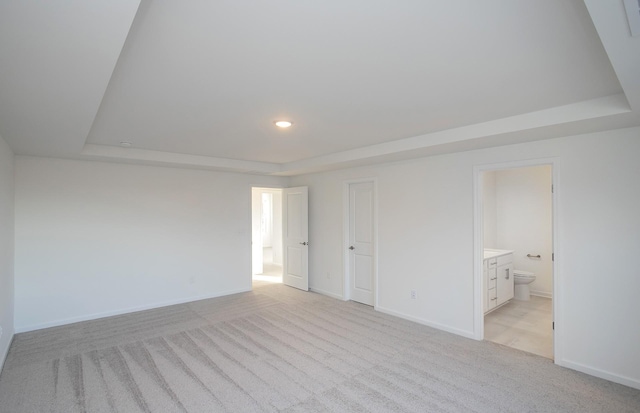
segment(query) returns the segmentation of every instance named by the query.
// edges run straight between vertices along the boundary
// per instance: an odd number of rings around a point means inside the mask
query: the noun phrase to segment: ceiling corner
[[[114,0],[107,2],[52,2],[44,1],[26,2],[15,0],[0,3],[0,68],[0,132],[16,154],[28,155],[66,156],[81,152],[140,4],[140,0]]]

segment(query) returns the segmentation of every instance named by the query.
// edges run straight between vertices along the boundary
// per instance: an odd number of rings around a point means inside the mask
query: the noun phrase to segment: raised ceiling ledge
[[[135,148],[127,148],[93,144],[86,144],[80,154],[80,159],[152,165],[214,170],[233,172],[259,174],[273,174],[281,172],[282,168],[280,164],[262,162],[238,160],[232,159],[186,154],[150,150]]]
[[[133,148],[128,148],[91,144],[86,144],[79,157],[82,159],[215,170],[254,174],[288,176],[410,158],[459,150],[462,143],[468,149],[474,149],[530,141],[554,137],[559,134],[528,134],[527,131],[556,126],[561,135],[562,125],[574,125],[583,121],[632,113],[624,93],[614,95],[505,118],[389,142],[304,160],[281,164],[173,153]],[[566,134],[576,133],[574,129],[565,129]]]
[[[328,165],[335,165],[356,162],[365,159],[378,159],[378,162],[400,158],[389,155],[404,153],[408,155],[404,158],[416,157],[426,153],[415,153],[424,149],[430,149],[430,153],[438,153],[451,152],[451,150],[438,151],[437,147],[446,147],[453,148],[459,143],[476,140],[475,145],[466,146],[467,150],[490,146],[505,145],[505,142],[491,139],[490,138],[511,133],[514,143],[541,139],[534,136],[528,136],[523,139],[518,139],[517,134],[530,130],[617,115],[632,112],[624,93],[614,95],[505,118],[436,132],[365,147],[310,159],[287,163],[283,164],[282,175],[294,175],[314,171],[325,170]],[[496,143],[483,146],[483,140]]]

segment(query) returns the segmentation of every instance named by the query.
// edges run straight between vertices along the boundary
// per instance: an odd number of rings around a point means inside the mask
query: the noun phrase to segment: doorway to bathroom
[[[554,223],[553,164],[538,164],[527,166],[517,166],[483,170],[478,174],[480,191],[482,231],[480,258],[482,262],[481,295],[484,339],[552,359],[554,358]]]
[[[252,187],[252,283],[282,283],[283,265],[282,198],[283,189]]]

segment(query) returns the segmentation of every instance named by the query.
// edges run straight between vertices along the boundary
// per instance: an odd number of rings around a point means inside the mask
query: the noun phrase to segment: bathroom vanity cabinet
[[[496,307],[497,303],[497,292],[496,288],[497,284],[497,265],[497,260],[494,258],[490,259],[484,259],[483,264],[483,308],[485,313]]]
[[[494,250],[485,249],[484,253],[483,268],[483,306],[485,314],[514,298],[513,252],[514,251],[504,250]]]

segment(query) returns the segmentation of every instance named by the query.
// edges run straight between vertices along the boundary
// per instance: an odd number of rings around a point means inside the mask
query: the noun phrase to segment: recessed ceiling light
[[[120,144],[120,146],[127,148],[131,147],[132,145],[132,143],[128,141],[121,141]]]
[[[291,126],[292,126],[293,122],[289,121],[281,120],[280,121],[276,121],[273,123],[277,126],[281,128],[287,128]]]

